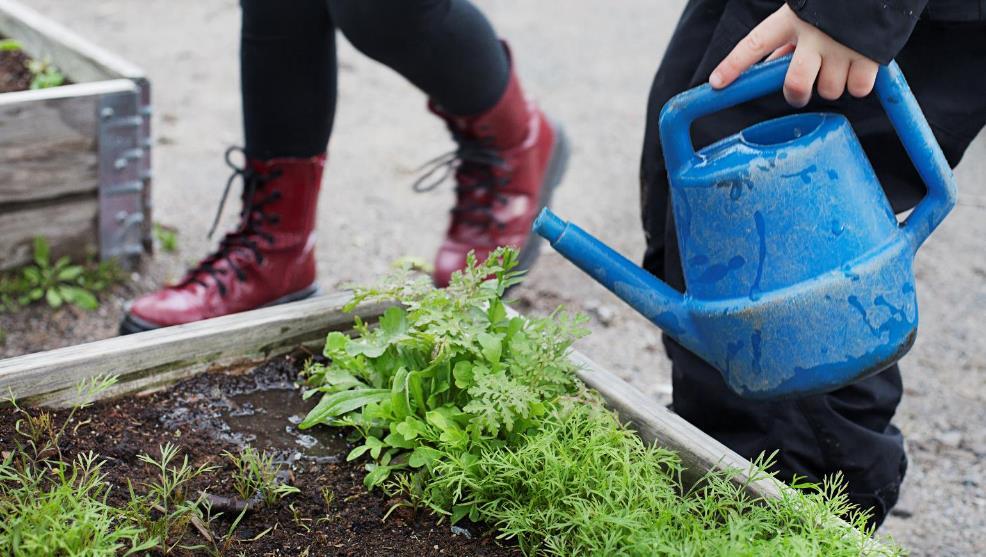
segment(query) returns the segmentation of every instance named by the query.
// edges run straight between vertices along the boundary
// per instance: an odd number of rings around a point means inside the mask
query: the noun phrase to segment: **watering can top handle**
[[[892,61],[887,66],[880,66],[875,85],[875,91],[913,164],[928,188],[927,196],[918,204],[903,225],[903,232],[908,235],[915,251],[954,206],[956,193],[954,176],[948,163],[896,62]],[[691,123],[696,119],[764,96],[782,88],[791,57],[787,56],[773,61],[755,65],[745,72],[732,85],[717,91],[706,84],[677,95],[666,104],[661,113],[660,126],[661,140],[669,173],[674,173],[697,158],[690,136]]]

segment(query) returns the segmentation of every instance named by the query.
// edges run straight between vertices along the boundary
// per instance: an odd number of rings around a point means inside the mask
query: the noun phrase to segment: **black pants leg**
[[[666,336],[665,345],[673,364],[673,401],[675,412],[747,458],[779,450],[775,471],[786,481],[797,475],[815,481],[840,471],[847,477],[851,500],[873,511],[874,523],[880,524],[896,501],[907,463],[901,432],[890,423],[902,394],[901,372],[897,366],[838,391],[793,401],[761,402],[742,399],[729,390],[719,372]],[[685,287],[674,227],[669,209],[667,174],[659,145],[658,112],[673,95],[706,81],[712,69],[751,28],[780,6],[780,2],[744,0],[692,0],[686,8],[652,86],[641,171],[641,195],[644,227],[648,243],[644,267],[682,291]],[[898,59],[951,165],[956,165],[968,145],[986,121],[986,31],[981,24],[939,24],[922,21]],[[805,109],[842,112],[850,119],[895,210],[911,208],[924,194],[924,187],[900,145],[878,102],[873,97],[863,100],[844,98],[834,103],[816,100]],[[696,145],[706,145],[759,121],[793,112],[778,94],[698,120],[691,131]]]
[[[336,102],[336,60],[335,29],[324,0],[293,0],[287,3],[273,0],[241,0],[242,16],[240,63],[241,67],[241,88],[246,152],[249,157],[264,159],[279,157],[310,157],[324,152],[332,129]]]
[[[246,151],[249,156],[258,158],[314,156],[324,151],[332,130],[336,99],[337,64],[335,42],[336,27],[362,52],[399,72],[447,111],[464,116],[485,111],[497,102],[508,84],[510,64],[488,20],[468,0],[295,0],[286,3],[273,0],[241,0],[243,15],[241,38],[241,71]]]

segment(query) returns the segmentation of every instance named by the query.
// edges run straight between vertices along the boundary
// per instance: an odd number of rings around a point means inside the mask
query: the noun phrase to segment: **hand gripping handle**
[[[927,195],[915,208],[902,227],[915,251],[940,223],[955,204],[956,190],[954,175],[896,62],[892,61],[888,65],[879,67],[875,85],[875,91],[912,162],[928,189]],[[666,104],[660,115],[660,133],[668,174],[678,174],[685,166],[699,161],[690,137],[691,124],[698,118],[765,96],[782,88],[791,57],[787,56],[773,61],[755,65],[745,72],[730,86],[716,91],[706,84],[677,95]]]

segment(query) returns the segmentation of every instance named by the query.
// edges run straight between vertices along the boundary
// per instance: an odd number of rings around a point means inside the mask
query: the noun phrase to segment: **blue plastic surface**
[[[534,230],[549,240],[553,247],[693,352],[720,370],[732,390],[745,397],[760,399],[789,398],[834,390],[886,368],[904,355],[915,339],[918,317],[912,265],[914,253],[955,204],[955,185],[952,173],[895,61],[879,69],[875,90],[912,161],[928,187],[928,193],[903,224],[899,224],[848,120],[835,113],[800,113],[760,123],[695,152],[688,131],[694,120],[781,89],[790,58],[786,58],[752,67],[731,86],[717,91],[705,85],[676,96],[662,110],[660,125],[686,285],[683,295],[580,229],[545,210],[534,223]]]

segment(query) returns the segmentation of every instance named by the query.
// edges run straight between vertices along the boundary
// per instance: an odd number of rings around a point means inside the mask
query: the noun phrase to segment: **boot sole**
[[[555,132],[556,144],[552,153],[541,190],[538,212],[549,205],[555,190],[560,184],[566,172],[570,155],[570,145],[567,135],[561,125],[549,120]],[[544,238],[532,232],[527,241],[521,249],[518,258],[517,270],[527,271],[539,257]]]
[[[153,330],[166,327],[153,323],[132,315],[128,312],[121,322],[119,329],[120,336]],[[258,307],[256,309],[288,303],[321,295],[321,291],[316,283],[302,290],[278,298],[273,301]]]

